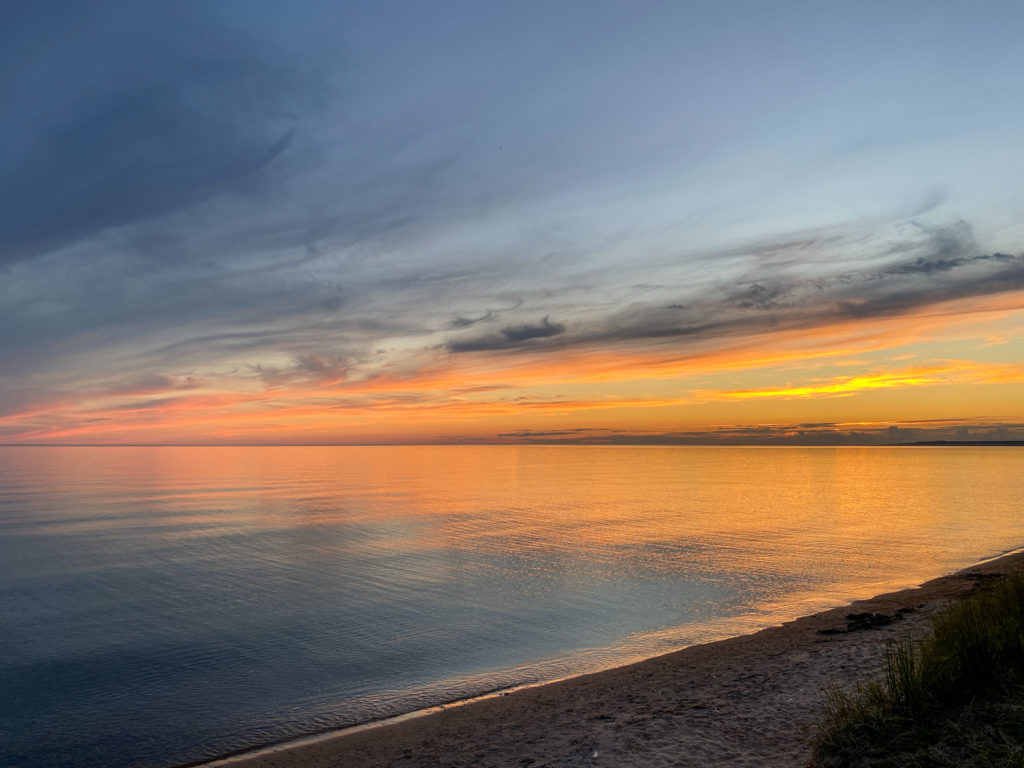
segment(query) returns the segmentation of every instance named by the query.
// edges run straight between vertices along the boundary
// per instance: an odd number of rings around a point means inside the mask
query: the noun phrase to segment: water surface
[[[338,447],[190,448],[0,448],[0,765],[21,768],[167,766],[397,713],[500,687],[570,675],[769,624],[853,598],[910,585],[1024,544],[1024,451],[1006,448],[473,447]]]

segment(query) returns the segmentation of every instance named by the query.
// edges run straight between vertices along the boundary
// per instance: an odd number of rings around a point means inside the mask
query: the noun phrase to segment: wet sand
[[[406,768],[488,767],[667,766],[793,767],[806,765],[811,757],[810,745],[827,686],[848,687],[881,669],[886,643],[901,634],[922,634],[929,629],[929,617],[955,599],[1001,573],[1024,572],[1024,553],[1015,553],[930,581],[918,588],[885,594],[747,635],[688,648],[623,667],[510,693],[397,723],[321,737],[315,742],[286,745],[206,764],[238,768],[368,768],[391,765]],[[879,614],[854,618],[850,614]]]

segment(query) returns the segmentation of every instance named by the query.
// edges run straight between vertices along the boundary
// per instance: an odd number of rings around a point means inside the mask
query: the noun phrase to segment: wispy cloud
[[[600,346],[665,341],[685,343],[711,338],[728,338],[797,330],[905,315],[948,302],[1024,290],[1024,255],[979,252],[969,226],[962,221],[946,227],[918,227],[901,241],[882,240],[866,248],[856,229],[845,239],[832,232],[822,236],[823,250],[832,260],[801,259],[795,263],[791,252],[754,243],[749,250],[758,256],[732,272],[729,281],[697,286],[662,284],[663,302],[639,301],[558,325],[558,333],[547,334],[547,340],[519,348],[534,353],[539,349],[563,350],[576,346]],[[448,348],[455,352],[516,349],[515,345],[492,335],[449,341]],[[570,304],[563,310],[567,315],[579,312]],[[869,266],[858,266],[851,250]],[[807,250],[807,241],[799,241],[801,255]]]

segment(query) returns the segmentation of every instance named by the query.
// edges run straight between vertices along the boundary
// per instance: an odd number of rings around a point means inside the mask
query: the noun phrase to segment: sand
[[[287,745],[208,764],[236,768],[335,768],[389,766],[432,768],[464,766],[538,767],[603,766],[786,767],[805,766],[811,758],[810,744],[828,685],[848,687],[880,670],[887,642],[902,634],[921,635],[929,629],[929,616],[997,574],[1024,571],[1024,553],[1015,553],[933,580],[917,588],[877,596],[747,635],[685,649],[623,667],[519,691],[405,721],[353,732],[340,732],[311,743]],[[890,619],[868,616],[852,621],[849,614],[880,614]]]

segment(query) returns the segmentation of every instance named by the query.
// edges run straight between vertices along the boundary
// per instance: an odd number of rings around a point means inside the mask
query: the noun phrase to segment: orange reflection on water
[[[32,449],[33,460],[49,460],[54,474],[107,495],[111,487],[122,489],[124,503],[141,500],[166,513],[173,529],[230,527],[248,529],[346,526],[384,531],[372,545],[410,547],[448,553],[476,552],[474,568],[494,557],[494,568],[514,568],[523,561],[582,577],[593,569],[642,573],[747,574],[814,581],[829,573],[829,578],[900,586],[1024,542],[1019,506],[1024,495],[1024,452],[1008,449],[652,447],[439,447],[323,447]]]

